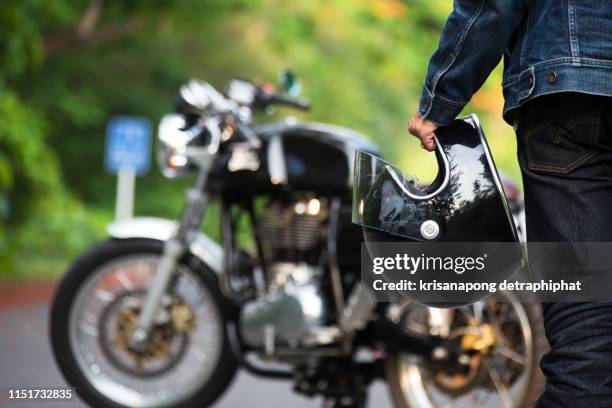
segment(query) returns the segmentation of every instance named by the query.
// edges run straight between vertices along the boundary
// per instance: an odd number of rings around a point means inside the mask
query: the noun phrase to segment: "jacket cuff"
[[[452,123],[454,119],[458,116],[467,103],[461,103],[448,100],[438,95],[431,94],[426,86],[423,86],[423,88],[419,103],[418,111],[422,119],[430,120],[439,126],[446,126]]]

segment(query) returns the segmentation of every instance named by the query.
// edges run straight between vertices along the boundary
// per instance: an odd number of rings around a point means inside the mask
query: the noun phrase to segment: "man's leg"
[[[528,241],[533,242],[607,242],[612,240],[612,98],[567,93],[544,96],[529,102],[521,111],[518,126],[518,154],[524,182]],[[544,303],[545,331],[552,349],[542,358],[541,367],[547,378],[546,389],[538,403],[538,407],[595,407],[612,406],[612,303]]]

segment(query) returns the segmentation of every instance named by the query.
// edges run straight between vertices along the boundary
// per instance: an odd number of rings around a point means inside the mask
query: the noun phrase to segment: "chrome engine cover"
[[[270,291],[264,296],[248,303],[243,306],[240,317],[240,327],[241,335],[245,343],[253,347],[262,347],[266,345],[272,335],[275,346],[298,346],[311,333],[325,324],[326,307],[320,287],[321,268],[303,263],[278,262],[268,265],[267,269]]]

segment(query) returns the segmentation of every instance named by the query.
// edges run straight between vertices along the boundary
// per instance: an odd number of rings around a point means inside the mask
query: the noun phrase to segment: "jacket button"
[[[547,81],[551,84],[553,84],[557,82],[557,73],[554,71],[550,71],[547,76]]]

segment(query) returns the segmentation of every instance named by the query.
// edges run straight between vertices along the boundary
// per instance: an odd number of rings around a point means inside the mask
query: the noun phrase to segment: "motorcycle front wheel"
[[[422,359],[408,354],[396,354],[386,357],[386,377],[394,404],[397,408],[476,407],[490,407],[513,408],[533,407],[544,387],[544,377],[539,367],[539,360],[548,348],[543,329],[541,308],[540,304],[519,302],[511,293],[498,293],[474,305],[448,310],[452,315],[452,324],[446,336],[462,347],[468,349],[463,357],[463,365],[455,370],[443,369],[430,365]],[[407,308],[401,323],[404,329],[426,335],[433,334],[428,321],[427,307],[414,304]]]
[[[170,290],[163,300],[163,310],[157,318],[145,347],[137,350],[130,346],[130,339],[148,287],[153,278],[163,245],[160,241],[142,239],[128,240],[109,240],[94,247],[75,261],[61,281],[54,298],[50,320],[51,343],[56,361],[67,381],[85,401],[93,406],[107,408],[139,407],[146,408],[171,407],[187,408],[207,406],[213,403],[229,385],[235,373],[237,364],[230,348],[226,329],[227,316],[232,313],[231,306],[220,293],[215,276],[204,263],[194,257],[186,256],[180,261]]]

